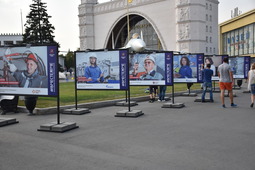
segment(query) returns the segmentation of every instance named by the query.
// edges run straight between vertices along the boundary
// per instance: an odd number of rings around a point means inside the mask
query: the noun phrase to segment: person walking
[[[238,105],[234,104],[233,97],[233,92],[232,87],[234,84],[233,74],[230,65],[228,63],[228,57],[225,57],[223,60],[223,62],[218,68],[219,84],[221,92],[220,96],[223,108],[227,108],[226,107],[224,98],[225,90],[228,90],[229,96],[231,103],[231,107],[235,107]]]
[[[248,73],[248,89],[251,93],[251,103],[250,107],[253,107],[254,106],[255,94],[255,64],[254,62],[251,66],[251,68],[249,72]]]
[[[209,69],[211,68],[211,64],[207,64],[205,70],[204,68],[202,72],[203,78],[203,89],[202,98],[202,102],[205,102],[205,97],[207,90],[209,91],[210,95],[210,101],[213,102],[214,102],[213,98],[212,87],[212,82],[213,70]]]

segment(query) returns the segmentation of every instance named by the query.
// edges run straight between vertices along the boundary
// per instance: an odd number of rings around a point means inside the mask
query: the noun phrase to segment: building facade
[[[159,50],[177,51],[189,53],[204,53],[208,55],[218,53],[218,0],[134,0],[130,3],[126,0],[114,0],[109,2],[98,4],[97,0],[81,0],[79,7],[80,48],[81,50],[92,49],[99,49],[106,48],[110,49],[123,47],[128,41],[130,36],[134,33],[142,34],[148,49]]]
[[[0,46],[8,45],[21,44],[23,40],[22,39],[22,34],[14,34],[10,33],[2,34],[1,32],[0,37]]]
[[[231,56],[250,56],[255,57],[255,9],[252,10],[242,14],[222,23],[219,25],[220,35],[219,43],[220,47],[220,53],[225,54],[227,54]]]

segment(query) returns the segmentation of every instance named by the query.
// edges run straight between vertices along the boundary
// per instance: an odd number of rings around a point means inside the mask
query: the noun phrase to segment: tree
[[[53,34],[55,29],[53,25],[49,23],[49,18],[51,18],[52,17],[47,14],[46,4],[45,6],[46,3],[41,2],[41,0],[33,0],[33,2],[30,6],[30,13],[26,16],[27,20],[24,26],[25,26],[25,32],[23,35],[23,43],[30,44],[47,44],[51,43],[52,44],[54,43],[59,44],[54,41],[54,37]],[[38,97],[36,96],[26,96],[25,99],[25,104],[27,109],[29,110],[30,114],[33,114],[33,111],[36,105]]]
[[[73,52],[69,50],[65,57],[65,66],[67,69],[68,70],[72,67],[73,69],[75,65],[74,60],[74,53]]]
[[[36,44],[55,43],[53,34],[55,29],[53,25],[49,23],[49,18],[51,18],[52,17],[47,14],[47,9],[46,3],[41,2],[41,0],[33,0],[33,2],[30,6],[30,13],[26,16],[27,20],[24,26],[25,26],[25,32],[23,35],[23,43]]]

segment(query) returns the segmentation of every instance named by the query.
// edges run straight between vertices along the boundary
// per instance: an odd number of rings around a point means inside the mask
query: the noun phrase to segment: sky
[[[79,47],[79,30],[78,23],[79,25],[78,16],[78,7],[82,0],[42,0],[42,2],[45,2],[47,6],[47,11],[48,15],[52,16],[49,21],[55,28],[54,35],[56,41],[60,43],[61,47],[60,47],[59,51],[64,53],[69,50],[76,51]],[[24,25],[26,21],[26,17],[30,10],[29,6],[34,1],[30,0],[0,0],[0,33],[22,33],[22,26],[21,17]],[[219,0],[219,24],[231,18],[231,10],[237,7],[244,13],[255,8],[255,0]],[[110,1],[111,0],[99,0],[99,3]]]

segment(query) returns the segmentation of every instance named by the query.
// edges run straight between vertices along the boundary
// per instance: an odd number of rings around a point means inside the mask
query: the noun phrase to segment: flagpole
[[[129,16],[129,0],[127,0],[127,26],[128,38],[128,42],[130,39],[130,29]],[[131,2],[132,2],[132,1],[131,0]]]
[[[20,9],[21,20],[21,24],[22,36],[23,34],[23,24],[22,13],[22,9]]]

